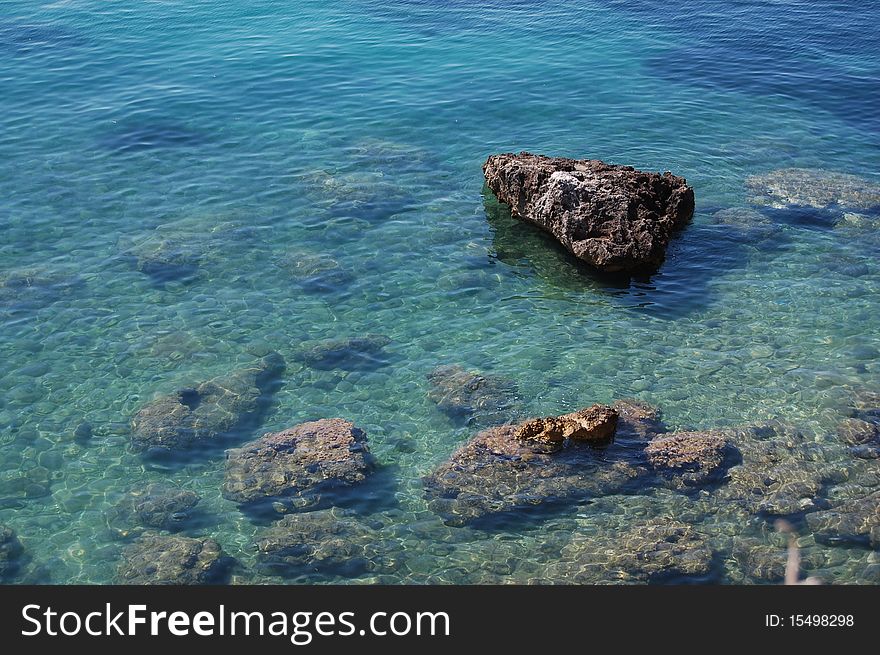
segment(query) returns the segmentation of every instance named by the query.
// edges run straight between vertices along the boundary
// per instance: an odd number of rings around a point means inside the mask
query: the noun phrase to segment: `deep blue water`
[[[254,569],[253,537],[261,527],[220,496],[222,455],[173,467],[153,467],[128,451],[129,420],[153,396],[230,371],[270,348],[289,361],[283,384],[263,422],[240,435],[241,441],[312,418],[343,416],[364,427],[385,473],[366,509],[390,516],[405,563],[384,582],[520,582],[552,579],[555,561],[544,546],[594,525],[623,529],[634,516],[665,516],[687,498],[650,489],[491,530],[446,527],[425,507],[420,479],[474,433],[449,419],[428,400],[426,375],[438,365],[454,363],[514,378],[528,414],[553,414],[622,397],[637,397],[658,405],[671,428],[713,428],[780,418],[829,443],[855,392],[880,388],[878,217],[871,212],[757,207],[770,226],[757,233],[718,222],[716,211],[749,207],[747,177],[790,166],[843,173],[880,183],[880,53],[873,27],[880,22],[880,3],[779,1],[387,2],[73,0],[50,3],[0,0],[0,492],[0,522],[15,528],[30,556],[25,579],[58,582],[111,582],[122,545],[107,529],[106,513],[129,488],[163,479],[196,490],[206,518],[189,532],[214,536],[239,563],[240,581],[265,581]],[[629,280],[603,278],[585,270],[540,234],[486,208],[480,166],[490,153],[522,150],[604,160],[683,175],[695,189],[698,211],[656,276]],[[388,335],[387,357],[375,366],[327,369],[304,364],[295,356],[304,343],[370,333]],[[827,563],[818,574],[833,582],[869,582],[876,554],[861,546],[815,544],[805,541]],[[170,271],[139,271],[133,254],[166,242],[178,244],[190,264]],[[344,274],[302,284],[291,278],[290,263],[331,257]],[[766,516],[718,524],[718,534],[770,539]],[[714,532],[722,561],[715,582],[751,582]],[[72,438],[83,421],[93,427],[87,444]]]

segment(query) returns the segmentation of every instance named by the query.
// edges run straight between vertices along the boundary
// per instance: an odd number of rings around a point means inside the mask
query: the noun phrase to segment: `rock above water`
[[[257,538],[258,559],[263,570],[268,574],[287,575],[305,574],[316,572],[355,576],[368,572],[386,572],[394,570],[398,563],[398,547],[395,541],[389,539],[382,529],[387,527],[380,520],[369,523],[364,519],[345,515],[336,510],[321,510],[313,512],[286,515],[263,531]]]
[[[550,233],[568,250],[580,259],[603,271],[634,271],[655,269],[664,261],[666,248],[674,231],[691,219],[694,209],[694,193],[683,178],[672,175],[642,172],[627,166],[612,165],[596,160],[578,160],[546,157],[523,152],[519,154],[508,153],[490,156],[483,168],[487,184],[499,201],[508,205],[513,216],[536,225]]]
[[[298,358],[311,368],[322,370],[340,369],[345,370],[372,370],[388,364],[388,357],[383,348],[391,343],[391,339],[383,335],[375,334],[369,334],[365,336],[322,340],[305,346],[298,352]]]
[[[320,503],[325,495],[340,487],[348,487],[364,481],[375,469],[374,459],[368,450],[366,433],[348,421],[337,418],[304,423],[276,433],[269,433],[241,447],[227,451],[223,497],[238,503],[249,503],[276,498],[291,498],[297,508],[309,507]]]
[[[610,407],[602,405],[596,405],[575,412],[555,417],[547,417],[528,420],[517,427],[513,437],[528,444],[539,444],[561,447],[567,439],[584,442],[602,443],[610,441],[614,436],[618,420],[618,413]]]
[[[0,524],[0,580],[8,579],[14,575],[19,567],[22,554],[24,550],[14,531],[10,528],[4,525]]]
[[[165,483],[152,483],[143,488],[135,488],[121,501],[107,513],[108,524],[125,536],[137,527],[176,531],[184,528],[201,498],[197,493]]]
[[[458,364],[439,366],[426,376],[431,387],[427,397],[443,412],[454,419],[478,426],[498,425],[506,422],[510,419],[516,401],[518,389],[515,382],[501,376],[469,371]]]
[[[265,406],[266,398],[284,369],[284,359],[274,351],[251,366],[233,372],[159,398],[140,409],[132,420],[131,444],[134,451],[157,455],[216,445],[232,431],[260,413]]]
[[[679,489],[701,486],[720,481],[724,476],[732,449],[723,435],[711,432],[677,432],[653,439],[645,449],[648,460],[670,486]]]
[[[832,210],[874,211],[880,209],[880,184],[853,175],[816,169],[796,168],[786,168],[747,178],[746,185],[753,195],[750,200],[756,204],[768,205],[779,208],[790,206],[802,206]]]
[[[212,539],[198,539],[172,535],[168,536],[147,534],[139,538],[124,549],[122,560],[117,571],[117,579],[120,584],[137,585],[189,585],[221,583],[227,568],[227,561],[219,544]]]
[[[848,500],[828,510],[807,514],[806,521],[811,530],[817,534],[817,539],[828,541],[866,541],[873,540],[872,531],[880,527],[880,490],[861,497]]]
[[[543,442],[516,438],[526,422],[520,425],[506,425],[487,429],[478,434],[423,480],[428,506],[452,525],[459,525],[483,518],[547,504],[580,500],[588,497],[620,491],[648,471],[632,458],[628,449],[611,447],[599,450],[589,443],[569,439],[561,446],[549,447]]]

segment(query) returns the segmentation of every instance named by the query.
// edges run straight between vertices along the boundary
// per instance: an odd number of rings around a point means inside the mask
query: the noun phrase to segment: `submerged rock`
[[[183,238],[179,239],[157,238],[142,242],[133,253],[136,259],[136,269],[158,282],[166,282],[176,280],[185,280],[195,277],[198,273],[202,255],[203,245],[196,240]]]
[[[840,439],[850,446],[850,452],[853,456],[863,459],[880,459],[880,394],[869,391],[860,391],[854,397],[851,411],[852,417],[843,420],[838,426],[837,433]]]
[[[16,533],[10,528],[4,525],[0,524],[0,580],[9,579],[18,571],[24,551],[23,547],[17,537]]]
[[[880,211],[880,184],[853,175],[817,169],[797,168],[786,168],[747,178],[746,185],[753,195],[749,200],[755,204],[768,205],[778,208],[784,208],[788,206],[801,206],[827,210]]]
[[[732,555],[746,576],[756,580],[781,583],[784,579],[787,557],[787,550],[785,546],[777,546],[765,543],[762,539],[737,537],[733,538]]]
[[[152,483],[141,489],[134,489],[107,513],[108,524],[120,532],[121,536],[128,536],[134,527],[161,529],[173,532],[184,528],[191,517],[194,509],[201,499],[197,493],[164,483]]]
[[[694,209],[694,193],[683,178],[672,175],[641,172],[627,166],[612,165],[596,160],[578,160],[546,157],[523,152],[519,154],[508,153],[490,156],[483,168],[487,183],[499,201],[509,205],[512,215],[550,232],[568,250],[578,258],[603,271],[634,271],[655,269],[664,261],[666,248],[674,231],[691,219]]]
[[[122,560],[117,571],[117,580],[120,584],[135,585],[155,584],[160,585],[189,585],[222,583],[228,567],[228,560],[223,555],[220,545],[212,539],[198,539],[172,535],[159,535],[147,534],[140,537],[124,549]]]
[[[266,404],[266,394],[272,391],[275,383],[284,369],[284,360],[278,353],[272,352],[253,365],[213,379],[159,398],[140,409],[132,420],[131,446],[134,451],[157,455],[217,445],[232,431],[259,414]]]
[[[846,418],[838,425],[837,432],[840,439],[845,443],[852,446],[862,445],[870,443],[877,440],[880,435],[880,430],[877,425],[861,419],[855,418]]]
[[[720,481],[724,477],[732,449],[722,434],[710,432],[676,432],[653,439],[645,449],[648,460],[669,486],[678,489],[702,486]]]
[[[874,541],[874,547],[878,545],[873,531],[880,529],[880,491],[875,491],[862,497],[847,500],[831,509],[808,514],[806,516],[807,525],[817,535],[817,539],[834,542],[841,541],[869,542]]]
[[[383,335],[375,334],[369,334],[365,336],[322,340],[304,347],[298,354],[298,358],[312,368],[323,370],[341,369],[346,370],[371,370],[386,365],[388,361],[388,357],[383,348],[391,343],[391,339]]]
[[[515,382],[501,376],[469,371],[458,364],[439,366],[426,376],[431,387],[427,397],[443,412],[452,418],[468,424],[483,426],[502,424],[510,419],[517,397],[518,389]]]
[[[602,530],[589,534],[575,531],[570,542],[562,550],[559,564],[553,568],[556,574],[564,574],[563,578],[571,583],[607,581],[611,578],[631,582],[650,582],[677,581],[684,576],[704,578],[711,573],[714,554],[704,538],[693,526],[667,517],[639,521],[620,530]]]
[[[806,437],[798,430],[782,423],[773,422],[744,428],[719,431],[735,446],[741,455],[742,461],[728,470],[729,481],[713,493],[719,501],[736,503],[753,514],[788,515],[816,509],[819,498],[826,484],[836,481],[843,473],[829,448]]]
[[[612,407],[618,414],[618,421],[616,433],[616,440],[648,441],[667,430],[663,424],[660,410],[646,402],[635,399],[621,399],[613,403]]]
[[[269,433],[241,447],[227,451],[223,497],[241,504],[282,498],[300,509],[320,504],[338,488],[352,486],[364,481],[375,469],[375,462],[368,448],[366,433],[348,421],[337,418],[304,423],[276,433]]]
[[[880,422],[880,392],[863,390],[855,393],[852,404],[855,417],[874,422]]]
[[[8,307],[17,308],[36,308],[53,303],[71,294],[86,285],[84,279],[77,275],[44,267],[37,266],[7,270],[0,272],[0,308]]]
[[[591,496],[619,492],[648,471],[639,462],[627,457],[628,450],[620,448],[597,449],[589,443],[569,439],[561,446],[548,447],[545,443],[516,438],[522,424],[494,427],[480,432],[423,480],[429,507],[452,525],[461,525],[474,520],[542,505],[580,500]]]
[[[226,207],[217,210],[201,209],[185,216],[178,216],[148,232],[131,237],[125,236],[119,238],[117,246],[123,259],[131,263],[136,270],[147,276],[157,285],[175,281],[182,282],[191,281],[199,275],[203,266],[227,251],[230,242],[239,243],[251,235],[248,217]]]
[[[336,510],[321,510],[300,514],[288,514],[261,532],[257,539],[258,560],[262,569],[269,574],[290,575],[315,572],[354,576],[370,572],[376,573],[394,571],[399,563],[399,547],[396,541],[391,540],[382,532],[386,526],[380,521],[373,521],[371,525],[364,519],[346,515]]]
[[[290,274],[293,280],[305,291],[311,293],[327,293],[337,291],[345,288],[355,281],[355,276],[353,272],[341,267],[337,261],[328,255],[302,251],[292,251],[287,253],[279,265]]]
[[[313,199],[312,205],[315,209],[328,211],[332,217],[348,217],[373,223],[386,220],[394,215],[408,210],[418,205],[411,193],[404,187],[389,181],[389,177],[381,171],[330,172],[323,170],[317,170],[306,175],[306,182],[310,185]]]
[[[788,553],[788,546],[785,539],[770,539],[772,543],[753,537],[734,536],[732,540],[731,554],[742,572],[753,581],[779,583],[784,582]],[[827,549],[810,546],[798,548],[800,570],[806,574],[815,574],[830,564]]]
[[[751,239],[764,240],[778,235],[781,230],[780,226],[762,213],[746,207],[733,207],[715,212],[712,217],[715,224],[732,230],[746,238]]]

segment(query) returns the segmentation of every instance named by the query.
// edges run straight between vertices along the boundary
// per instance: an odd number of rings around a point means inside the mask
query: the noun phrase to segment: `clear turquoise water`
[[[120,543],[108,535],[104,514],[130,486],[168,479],[199,492],[207,519],[193,534],[214,536],[239,562],[238,581],[265,581],[252,569],[254,524],[220,496],[222,457],[168,470],[148,466],[127,451],[129,417],[155,394],[229,371],[266,346],[280,351],[290,363],[283,386],[258,433],[318,417],[345,416],[367,429],[372,449],[392,474],[382,494],[407,563],[383,582],[524,582],[552,577],[551,544],[585,524],[625,526],[628,516],[662,515],[684,499],[666,491],[609,500],[494,532],[446,527],[425,508],[419,480],[472,434],[448,421],[427,398],[426,374],[439,364],[458,363],[515,378],[529,413],[554,413],[630,395],[657,404],[672,428],[710,428],[783,417],[828,440],[855,390],[880,388],[878,231],[816,224],[779,216],[780,236],[769,242],[745,242],[710,220],[715,210],[746,205],[745,177],[792,165],[880,177],[880,56],[871,27],[880,21],[877,3],[711,1],[654,3],[609,2],[349,2],[72,0],[52,3],[0,1],[0,273],[52,280],[0,296],[0,521],[15,528],[32,557],[32,579],[60,583],[109,582],[114,574]],[[611,161],[684,175],[697,191],[697,214],[656,276],[623,284],[592,277],[529,229],[486,220],[480,166],[489,153],[521,149]],[[294,362],[301,341],[368,333],[388,334],[392,362],[371,372],[321,371]],[[158,284],[131,265],[131,243],[180,237],[203,255],[195,278]],[[303,253],[328,254],[357,276],[349,286],[326,294],[298,288],[280,264]],[[826,580],[862,582],[873,555],[861,548],[814,546],[829,551]],[[722,530],[766,537],[764,518]],[[95,429],[88,446],[71,439],[84,419]],[[732,565],[722,567],[719,581],[748,582]],[[293,582],[345,581],[307,576]]]

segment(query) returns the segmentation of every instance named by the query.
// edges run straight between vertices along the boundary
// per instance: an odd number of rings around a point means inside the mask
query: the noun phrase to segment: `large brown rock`
[[[375,462],[368,448],[366,433],[345,419],[335,418],[304,423],[276,433],[269,433],[239,448],[228,450],[222,496],[237,503],[246,504],[265,500],[285,498],[299,509],[320,504],[327,494],[340,487],[348,487],[364,481],[375,468]]]
[[[577,441],[600,443],[610,441],[614,436],[618,420],[618,413],[610,407],[602,405],[596,405],[565,415],[532,419],[518,426],[514,436],[521,441],[561,446],[567,438]]]
[[[601,270],[609,272],[624,271],[632,272],[656,269],[664,261],[666,248],[674,231],[691,219],[694,209],[694,194],[685,179],[668,173],[661,174],[638,171],[628,166],[612,165],[596,160],[578,160],[548,157],[522,152],[518,154],[507,153],[489,156],[483,168],[487,184],[499,201],[509,205],[512,215],[546,230],[576,257]]]

